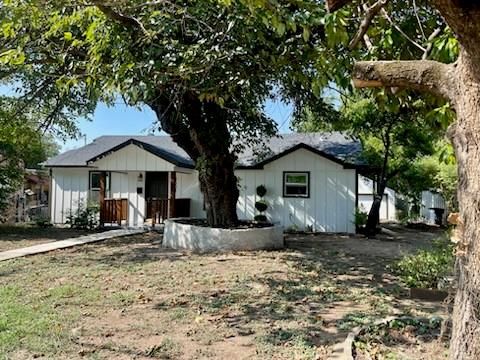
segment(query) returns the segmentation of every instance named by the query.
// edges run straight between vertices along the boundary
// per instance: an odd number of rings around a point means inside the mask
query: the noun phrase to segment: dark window
[[[100,184],[102,173],[103,172],[90,172],[90,180],[89,197],[89,201],[98,202],[100,197]],[[104,172],[105,178],[105,192],[104,196],[107,198],[111,197],[110,196],[110,172]]]
[[[310,179],[309,178],[309,172],[284,172],[283,185],[283,193],[284,197],[305,197],[305,198],[309,197],[309,187],[310,189],[309,183]]]
[[[101,173],[99,172],[91,172],[90,175],[90,190],[100,190],[100,183]]]

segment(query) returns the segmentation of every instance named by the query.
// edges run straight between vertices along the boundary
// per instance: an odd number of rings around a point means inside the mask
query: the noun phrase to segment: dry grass
[[[351,327],[393,314],[427,315],[441,311],[441,307],[435,304],[418,303],[405,299],[405,291],[386,267],[399,252],[398,243],[352,238],[315,237],[292,242],[290,251],[197,255],[163,250],[158,246],[159,234],[146,234],[0,263],[0,358],[22,359],[36,357],[63,359],[208,359],[322,359],[327,357],[333,344],[342,340]],[[371,247],[372,251],[357,252],[354,245],[362,249]],[[397,251],[382,252],[389,246]],[[413,237],[411,250],[417,245]]]
[[[4,251],[14,249],[36,245],[85,235],[91,232],[66,228],[43,228],[34,226],[22,225],[14,226],[16,225],[0,225],[0,251]]]

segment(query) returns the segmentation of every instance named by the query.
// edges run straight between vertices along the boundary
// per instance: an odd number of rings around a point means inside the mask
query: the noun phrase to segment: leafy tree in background
[[[40,131],[38,122],[29,112],[26,107],[23,113],[17,113],[14,104],[16,104],[15,99],[7,98],[0,98],[0,214],[9,204],[9,198],[16,191],[23,180],[25,167],[33,168],[37,168],[41,162],[45,161],[49,157],[55,155],[58,151],[58,147],[51,136]]]
[[[451,156],[445,157],[445,151],[448,151],[452,147],[443,140],[438,142],[433,146],[436,150],[433,155],[422,157],[413,162],[409,168],[400,176],[394,178],[391,185],[400,193],[407,196],[415,206],[419,209],[421,200],[421,192],[425,190],[431,190],[439,192],[445,200],[448,209],[452,212],[458,211],[458,204],[456,190],[458,181],[457,172],[457,165],[455,159]]]
[[[434,141],[441,133],[432,126],[421,114],[412,107],[402,106],[396,112],[388,111],[388,105],[381,110],[374,99],[354,97],[344,103],[337,117],[332,113],[328,118],[324,117],[319,119],[307,108],[304,115],[295,119],[292,124],[297,131],[311,131],[334,130],[343,131],[360,139],[363,147],[363,156],[372,169],[369,173],[363,174],[375,180],[377,184],[371,209],[370,209],[366,226],[367,235],[374,235],[379,221],[381,204],[386,187],[390,185],[395,178],[401,177],[411,168],[411,164],[424,155],[431,155],[434,151]],[[426,179],[423,189],[428,188],[430,184]]]
[[[237,224],[236,206],[239,194],[234,169],[237,151],[246,144],[276,132],[276,125],[264,112],[264,101],[275,96],[288,101],[299,107],[314,100],[318,102],[321,91],[328,79],[323,70],[326,64],[322,52],[325,9],[314,0],[285,1],[266,7],[267,2],[256,0],[229,1],[225,0],[142,1],[128,0],[109,2],[93,1],[88,4],[59,1],[47,2],[41,1],[9,0],[0,7],[1,48],[6,49],[0,56],[7,82],[36,98],[56,104],[57,113],[65,110],[91,114],[98,102],[112,103],[119,95],[130,105],[147,105],[156,113],[160,127],[193,159],[199,174],[200,187],[204,195],[208,222],[212,226],[229,226]]]

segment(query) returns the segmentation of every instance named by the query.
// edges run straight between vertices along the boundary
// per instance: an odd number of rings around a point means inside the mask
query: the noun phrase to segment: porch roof
[[[238,157],[237,168],[263,168],[264,165],[300,148],[306,149],[340,164],[346,167],[360,167],[366,165],[361,156],[362,147],[359,141],[339,132],[329,133],[295,133],[278,135],[264,140],[261,145],[247,147]],[[131,144],[138,146],[151,153],[179,167],[193,168],[194,164],[188,154],[173,141],[170,136],[101,136],[89,144],[77,149],[68,151],[52,158],[43,164],[47,167],[86,167],[96,160]]]

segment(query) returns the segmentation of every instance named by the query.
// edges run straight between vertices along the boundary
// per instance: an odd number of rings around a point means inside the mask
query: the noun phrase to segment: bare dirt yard
[[[443,304],[409,300],[405,289],[387,267],[401,255],[429,245],[441,233],[412,231],[396,227],[393,232],[376,240],[357,237],[321,235],[313,236],[288,236],[288,250],[218,254],[194,254],[165,250],[160,247],[161,234],[153,233],[108,241],[0,263],[0,358],[17,359],[41,358],[53,359],[325,359],[331,355],[334,344],[342,341],[351,328],[391,315],[429,316],[443,314]]]
[[[92,231],[69,229],[71,228],[56,228],[50,227],[44,228],[32,226],[22,226],[0,225],[0,252],[25,247],[71,238],[89,234]]]

